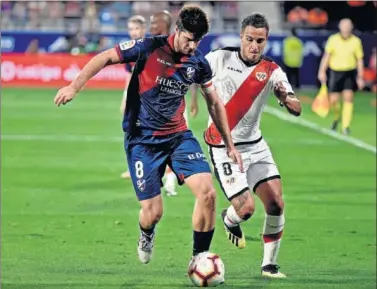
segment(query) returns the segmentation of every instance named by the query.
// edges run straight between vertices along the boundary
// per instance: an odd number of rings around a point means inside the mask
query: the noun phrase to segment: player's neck
[[[247,67],[253,66],[260,62],[262,58],[262,54],[256,61],[250,61],[246,60],[246,59],[242,54],[241,48],[238,52],[239,57],[242,62],[247,66],[249,66]]]
[[[172,44],[173,42],[172,48],[175,53],[180,54],[181,54],[180,49],[179,51],[179,47],[177,35],[175,32],[171,37],[173,37],[173,39]]]

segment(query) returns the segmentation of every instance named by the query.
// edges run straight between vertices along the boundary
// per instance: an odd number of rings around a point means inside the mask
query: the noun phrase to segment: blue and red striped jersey
[[[123,63],[135,63],[131,79],[127,91],[127,102],[122,125],[124,131],[130,134],[141,135],[167,135],[187,130],[186,122],[183,115],[185,108],[185,101],[184,97],[192,83],[201,84],[204,88],[212,85],[212,72],[208,62],[201,52],[197,50],[191,55],[185,55],[178,53],[173,50],[173,46],[175,34],[168,36],[156,36],[137,40],[133,40],[116,45],[116,49]]]

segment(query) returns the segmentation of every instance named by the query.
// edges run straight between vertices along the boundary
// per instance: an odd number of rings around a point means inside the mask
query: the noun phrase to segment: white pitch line
[[[368,144],[362,141],[352,137],[345,135],[339,133],[322,127],[316,123],[306,120],[301,117],[295,117],[289,114],[284,111],[284,112],[272,107],[266,106],[264,110],[267,113],[285,121],[303,126],[311,129],[322,134],[329,136],[340,141],[342,141],[363,149],[372,152],[376,155],[376,147]]]
[[[118,143],[123,143],[123,137],[121,136],[117,137],[111,136],[79,135],[63,134],[62,135],[56,134],[4,134],[0,136],[0,141],[12,141],[21,142],[38,141],[61,142],[81,142]],[[338,145],[338,141],[326,140],[321,140],[309,138],[291,140],[293,139],[271,138],[267,138],[268,143],[289,144],[294,144],[314,146],[334,145]]]

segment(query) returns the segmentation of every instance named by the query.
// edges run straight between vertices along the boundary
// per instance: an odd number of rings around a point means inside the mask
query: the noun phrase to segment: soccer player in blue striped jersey
[[[169,36],[158,36],[125,42],[93,57],[82,70],[76,79],[69,85],[59,90],[54,100],[56,105],[65,104],[72,100],[83,87],[87,81],[107,65],[121,63],[136,62],[128,89],[127,103],[123,121],[123,129],[125,133],[125,150],[135,191],[141,207],[139,216],[140,234],[137,250],[140,262],[148,263],[152,256],[155,238],[155,229],[163,213],[163,205],[161,195],[161,179],[168,164],[177,176],[180,184],[185,183],[196,197],[192,219],[193,231],[193,256],[209,250],[215,228],[215,206],[216,194],[209,165],[199,143],[187,127],[183,114],[185,107],[184,96],[192,83],[200,84],[207,102],[209,112],[226,146],[229,161],[239,163],[239,169],[243,172],[242,161],[232,141],[227,121],[226,111],[212,84],[212,71],[206,59],[197,49],[200,41],[209,30],[208,17],[199,6],[185,6],[180,10],[175,29],[175,33]]]

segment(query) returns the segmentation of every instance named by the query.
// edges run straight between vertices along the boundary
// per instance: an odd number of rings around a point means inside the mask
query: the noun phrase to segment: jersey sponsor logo
[[[186,74],[188,79],[190,79],[194,76],[195,72],[195,69],[194,68],[190,66],[190,67],[187,68],[187,70]]]
[[[129,41],[123,42],[119,44],[119,48],[122,50],[127,50],[131,48],[135,45],[136,41],[135,40],[131,40]]]
[[[237,72],[242,73],[242,70],[228,66],[227,69],[233,71]]]
[[[262,81],[266,80],[267,76],[268,75],[264,72],[256,72],[256,78],[258,81]]]
[[[173,66],[173,64],[169,62],[159,58],[157,58],[157,62],[158,62],[171,67]]]
[[[160,90],[162,92],[178,95],[186,94],[189,88],[189,84],[187,84],[181,81],[173,79],[169,79],[159,76],[157,76],[155,82],[161,85]]]

